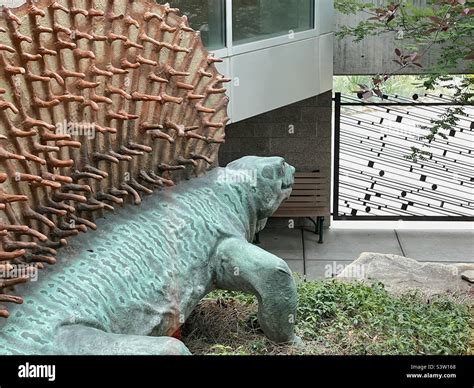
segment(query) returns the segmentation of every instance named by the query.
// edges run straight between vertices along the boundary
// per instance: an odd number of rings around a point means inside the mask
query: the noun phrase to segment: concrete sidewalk
[[[326,230],[324,238],[324,244],[317,244],[318,236],[308,230],[277,228],[268,228],[260,233],[260,247],[284,259],[293,271],[303,274],[305,271],[308,279],[317,279],[331,276],[356,259],[364,252],[389,253],[408,257],[420,261],[428,261],[446,263],[474,263],[474,231],[438,230],[423,231],[413,230],[358,230],[340,229]]]

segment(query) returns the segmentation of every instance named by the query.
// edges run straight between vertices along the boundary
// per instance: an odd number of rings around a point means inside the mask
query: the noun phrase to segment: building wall
[[[327,176],[327,182],[330,187],[331,175],[331,144],[332,122],[332,90],[314,97],[229,125],[226,131],[226,143],[222,145],[219,157],[220,166],[225,166],[230,162],[246,155],[265,156],[280,156],[285,158],[287,162],[294,166],[297,170],[302,172],[320,170]],[[326,218],[329,222],[329,212]]]
[[[329,33],[296,41],[288,39],[284,43],[270,47],[263,47],[256,50],[233,55],[229,57],[224,57],[224,62],[218,66],[219,71],[232,79],[234,81],[226,85],[230,99],[228,110],[229,116],[234,123],[311,97],[325,92],[332,89],[333,65],[333,34]],[[239,49],[243,47],[249,45],[241,45]],[[266,40],[261,44],[267,44]]]

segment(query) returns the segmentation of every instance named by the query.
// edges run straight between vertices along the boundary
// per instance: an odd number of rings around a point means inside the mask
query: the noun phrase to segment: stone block
[[[351,264],[345,268],[338,278],[344,280],[359,280],[372,282],[379,281],[383,283],[388,291],[394,294],[401,294],[413,290],[417,290],[427,295],[458,292],[468,292],[472,289],[468,283],[462,280],[461,273],[466,270],[474,272],[474,264],[446,264],[431,262],[426,262],[422,263],[412,259],[391,254],[367,253],[363,253],[360,257]]]

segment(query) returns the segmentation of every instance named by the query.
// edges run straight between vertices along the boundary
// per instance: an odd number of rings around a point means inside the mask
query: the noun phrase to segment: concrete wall
[[[332,90],[314,97],[232,124],[227,127],[226,143],[222,145],[219,157],[220,165],[224,166],[228,163],[245,155],[268,156],[282,156],[300,172],[320,170],[328,176],[328,186],[331,180],[331,153],[332,111]],[[329,221],[329,213],[326,219]]]
[[[341,39],[335,37],[334,44],[334,75],[369,75],[376,74],[398,70],[399,66],[393,62],[395,56],[394,51],[397,46],[395,38],[396,34],[389,33],[363,39],[357,43],[351,38]],[[339,31],[341,25],[345,25],[354,27],[360,22],[367,19],[371,16],[365,12],[358,15],[342,15],[335,11],[335,31]],[[423,62],[425,68],[431,63],[435,63],[437,55],[435,51],[426,55]],[[418,74],[424,70],[415,67],[398,74]],[[388,4],[387,0],[366,0],[369,2],[378,5]],[[410,0],[417,6],[426,6],[426,0]]]

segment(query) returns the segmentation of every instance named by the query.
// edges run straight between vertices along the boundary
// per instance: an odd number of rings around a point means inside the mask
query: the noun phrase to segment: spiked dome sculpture
[[[223,83],[230,81],[217,72],[214,63],[219,61],[206,51],[198,34],[190,28],[186,18],[179,15],[177,9],[148,0],[41,0],[37,2],[30,1],[15,9],[2,8],[0,20],[0,231],[2,242],[0,253],[0,272],[8,270],[14,263],[27,263],[40,268],[45,264],[54,264],[58,248],[67,244],[67,238],[97,227],[93,220],[129,200],[140,205],[142,194],[149,194],[156,188],[171,186],[180,179],[194,175],[202,175],[214,162],[220,143],[224,142],[224,130],[227,120],[226,109],[228,101]],[[10,294],[11,287],[29,279],[23,275],[0,280],[0,316],[9,317],[5,302],[22,303],[22,298]]]

